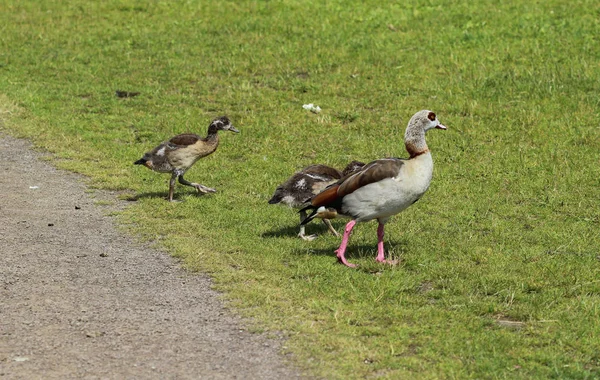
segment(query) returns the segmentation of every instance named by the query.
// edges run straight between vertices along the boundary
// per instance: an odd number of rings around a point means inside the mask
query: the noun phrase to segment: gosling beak
[[[240,131],[231,125],[227,128],[227,130],[235,133],[239,133]]]
[[[447,127],[441,124],[439,124],[434,128],[445,130],[447,129]]]

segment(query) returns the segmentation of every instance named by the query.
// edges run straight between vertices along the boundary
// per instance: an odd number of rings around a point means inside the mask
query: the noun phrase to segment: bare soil
[[[0,377],[7,379],[101,378],[106,379],[140,378],[181,379],[285,379],[302,377],[279,352],[283,341],[248,332],[243,321],[225,308],[207,276],[186,272],[168,254],[138,243],[116,229],[112,218],[106,215],[107,207],[94,204],[102,196],[117,202],[114,194],[99,191],[89,192],[80,176],[58,170],[40,159],[42,154],[32,151],[28,142],[0,134]]]

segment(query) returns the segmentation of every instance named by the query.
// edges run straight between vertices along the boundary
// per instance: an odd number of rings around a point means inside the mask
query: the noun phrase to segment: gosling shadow
[[[141,199],[156,198],[161,198],[166,200],[168,197],[168,191],[160,192],[162,191],[156,191],[152,192],[144,192],[132,195],[123,199],[127,200],[125,201],[133,202],[137,201]],[[193,190],[183,190],[175,193],[173,199],[175,201],[183,201],[183,198],[190,196],[196,196],[200,197],[208,194],[203,193],[199,193]]]
[[[275,227],[268,231],[263,232],[260,237],[266,238],[270,238],[297,237],[300,230],[299,218],[295,223],[284,226]],[[305,231],[306,235],[311,235],[315,234],[319,236],[323,235],[334,236],[329,231],[326,225],[320,221],[312,221],[305,226]],[[331,221],[333,226],[341,235],[343,232],[343,227],[337,226],[335,221]]]

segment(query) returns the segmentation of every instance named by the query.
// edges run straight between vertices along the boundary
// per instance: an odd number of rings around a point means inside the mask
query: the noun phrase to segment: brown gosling
[[[308,205],[311,198],[322,191],[328,186],[336,182],[340,179],[363,166],[365,164],[357,161],[353,161],[342,171],[325,165],[317,164],[308,166],[297,172],[283,183],[277,187],[274,194],[268,203],[273,204],[281,203],[289,206],[293,208],[301,208]],[[336,211],[333,209],[321,212],[317,217],[321,219],[331,233],[339,237],[339,233],[334,229],[329,219],[334,219],[337,215]],[[306,241],[313,241],[318,235],[305,235],[305,226],[301,224],[298,237]],[[300,222],[304,221],[307,215],[305,211],[300,211]]]
[[[180,134],[159,145],[152,150],[144,154],[142,158],[134,162],[135,165],[143,165],[152,170],[161,173],[171,173],[171,178],[169,184],[169,194],[167,199],[172,202],[176,180],[183,185],[194,187],[198,193],[206,194],[216,192],[216,190],[197,183],[193,183],[184,179],[185,172],[200,159],[209,155],[217,149],[219,142],[218,131],[222,130],[236,133],[240,133],[230,122],[226,116],[222,116],[212,121],[209,126],[207,136],[203,138],[193,133],[188,133]]]

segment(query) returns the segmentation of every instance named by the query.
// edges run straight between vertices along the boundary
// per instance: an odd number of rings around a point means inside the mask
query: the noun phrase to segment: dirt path
[[[141,246],[116,230],[110,217],[106,217],[90,196],[78,176],[57,170],[40,160],[40,154],[31,151],[27,142],[0,135],[0,379],[98,378],[223,379],[287,379],[299,377],[298,372],[285,365],[278,352],[281,342],[246,332],[241,321],[226,311],[206,276],[185,273],[166,253]]]

